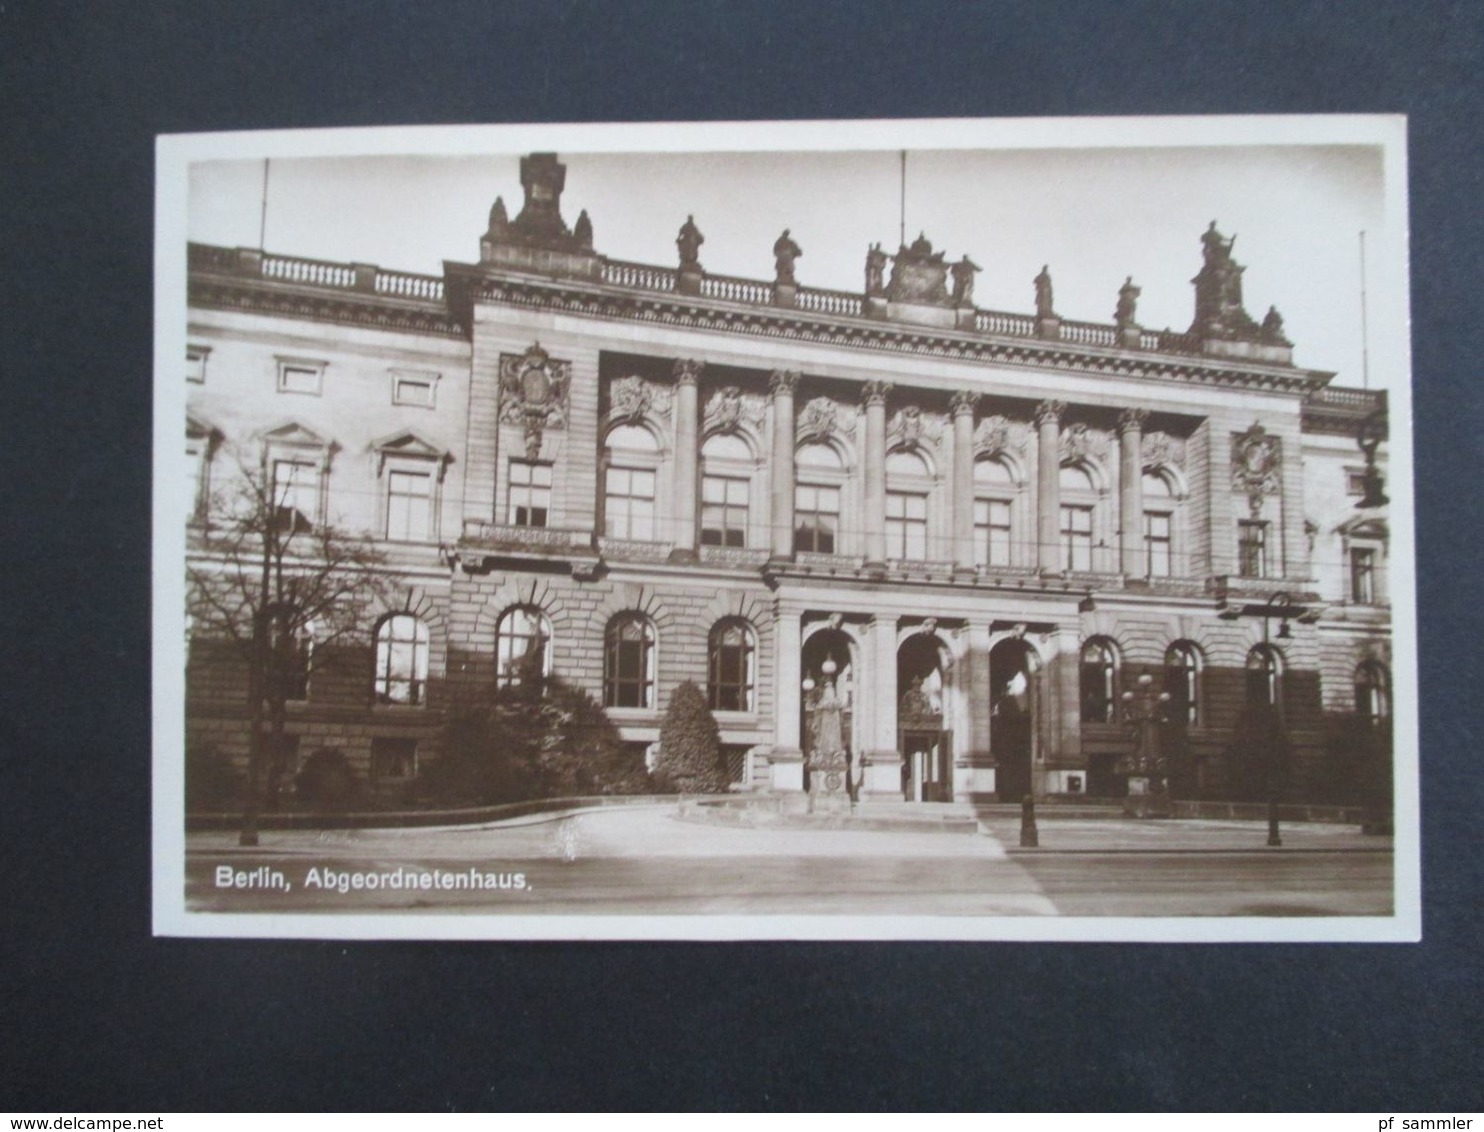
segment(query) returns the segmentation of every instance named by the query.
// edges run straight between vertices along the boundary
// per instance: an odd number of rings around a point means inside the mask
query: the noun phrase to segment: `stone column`
[[[776,650],[775,661],[776,685],[774,728],[775,737],[772,755],[772,789],[776,791],[803,792],[803,757],[800,734],[801,712],[801,619],[799,610],[781,605],[775,607],[774,637]]]
[[[1038,431],[1037,532],[1037,564],[1043,572],[1059,573],[1065,570],[1061,555],[1059,478],[1060,466],[1060,421],[1066,406],[1058,401],[1044,401],[1036,407],[1033,418]]]
[[[864,465],[864,493],[862,523],[864,534],[864,553],[866,565],[884,569],[886,555],[885,524],[886,489],[885,465],[886,457],[886,400],[892,388],[891,382],[873,381],[865,384],[862,393],[866,411]]]
[[[772,457],[770,470],[771,498],[771,553],[774,558],[785,559],[792,557],[794,546],[795,461],[795,393],[800,374],[793,371],[777,370],[770,375],[772,444]]]
[[[1039,755],[1044,762],[1032,764],[1035,793],[1045,790],[1046,770],[1086,769],[1081,752],[1081,713],[1080,690],[1081,632],[1074,616],[1072,620],[1059,624],[1054,634],[1056,654],[1052,660],[1048,683],[1054,682],[1055,687],[1046,689],[1053,702],[1045,713],[1046,729],[1039,751],[1033,752],[1033,760]]]
[[[862,801],[902,801],[901,774],[902,757],[897,745],[896,619],[891,617],[876,617],[867,626],[865,656],[868,666],[865,680],[858,682],[862,692],[855,708],[858,729],[862,727],[862,715],[869,715],[871,746],[864,750],[865,773],[860,792]]]
[[[1149,414],[1148,409],[1132,408],[1122,411],[1119,420],[1120,469],[1120,488],[1121,570],[1126,577],[1141,578],[1147,574],[1143,543],[1142,456],[1142,431]]]
[[[973,436],[975,411],[981,395],[975,392],[959,392],[952,397],[953,443],[952,509],[953,556],[956,568],[971,572],[974,568],[974,443]]]
[[[702,362],[691,359],[680,359],[674,364],[675,390],[675,430],[673,464],[674,479],[671,541],[672,545],[671,560],[695,560],[697,543],[696,518],[698,491],[697,475],[698,455],[698,380],[704,367]]]

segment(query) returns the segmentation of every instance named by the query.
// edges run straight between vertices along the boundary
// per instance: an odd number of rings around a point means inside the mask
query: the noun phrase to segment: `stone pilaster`
[[[803,775],[803,754],[801,744],[801,630],[800,615],[797,610],[780,606],[775,613],[775,655],[776,695],[774,722],[775,730],[774,750],[771,755],[773,790],[783,792],[802,792],[804,788]]]
[[[886,400],[892,388],[891,382],[871,381],[864,386],[862,393],[866,414],[864,464],[864,510],[862,526],[864,531],[864,555],[867,566],[884,567],[886,557],[885,528],[886,484],[885,470],[886,454]]]
[[[701,362],[690,359],[680,359],[674,364],[675,390],[675,430],[673,468],[675,479],[673,487],[672,559],[689,560],[695,558],[697,545],[696,516],[698,493],[697,473],[698,459],[698,381],[704,367]]]
[[[1034,411],[1034,421],[1038,431],[1037,522],[1037,564],[1043,572],[1058,573],[1064,569],[1061,553],[1059,476],[1060,472],[1060,422],[1066,406],[1058,401],[1046,401],[1039,404]]]
[[[870,746],[862,744],[865,769],[860,795],[861,801],[901,801],[903,797],[901,782],[902,757],[898,748],[896,667],[896,622],[894,618],[877,617],[868,624],[866,656],[868,669],[855,710],[857,719],[866,716],[870,721]]]
[[[952,397],[953,443],[952,509],[953,558],[957,568],[971,572],[974,567],[974,414],[981,395],[974,392],[959,392]]]
[[[772,460],[769,472],[771,488],[771,551],[774,558],[791,558],[794,548],[795,456],[795,393],[800,374],[796,372],[779,370],[770,375],[772,446]]]
[[[1143,578],[1147,572],[1143,542],[1142,455],[1142,435],[1150,411],[1142,408],[1131,408],[1123,411],[1119,419],[1120,472],[1119,495],[1121,570],[1126,577]]]

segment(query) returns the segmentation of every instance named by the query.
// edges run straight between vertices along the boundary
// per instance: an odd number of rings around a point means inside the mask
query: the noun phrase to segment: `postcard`
[[[154,930],[163,935],[295,938],[1411,941],[1421,933],[1405,126],[1400,117],[1317,116],[402,128],[165,136],[158,143],[155,399]]]

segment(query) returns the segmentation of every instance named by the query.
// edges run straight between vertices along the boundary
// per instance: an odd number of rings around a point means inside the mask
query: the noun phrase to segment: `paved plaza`
[[[240,848],[231,832],[192,834],[187,846],[187,906],[194,911],[626,914],[811,914],[1030,916],[1366,916],[1392,913],[1391,838],[1362,836],[1355,827],[1294,823],[1283,826],[1283,848],[1267,848],[1265,824],[1241,821],[1062,819],[1040,822],[1040,848],[1020,849],[1018,820],[1008,815],[987,818],[982,833],[747,828],[685,819],[674,804],[568,812],[477,826],[390,830],[265,831],[258,848]],[[412,873],[436,875],[418,886]]]

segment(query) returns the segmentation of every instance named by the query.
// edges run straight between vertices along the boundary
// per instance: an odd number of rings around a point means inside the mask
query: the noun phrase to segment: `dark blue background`
[[[319,3],[72,5],[7,0],[0,8],[0,214],[5,593],[0,602],[0,999],[0,1107],[41,1110],[578,1106],[1478,1109],[1481,995],[1478,500],[1480,437],[1481,16],[1478,4],[1036,3],[461,4]],[[153,137],[160,132],[400,123],[1229,113],[1396,112],[1410,114],[1426,941],[1420,946],[724,945],[283,944],[152,940],[149,923],[149,510]]]

